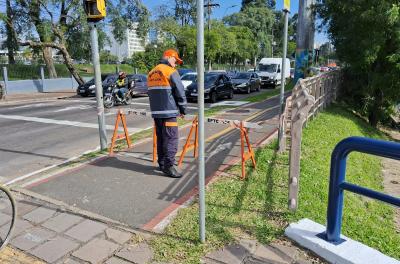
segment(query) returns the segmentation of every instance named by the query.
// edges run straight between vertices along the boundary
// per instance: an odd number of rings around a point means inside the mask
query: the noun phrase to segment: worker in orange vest
[[[178,134],[178,128],[177,117],[183,117],[186,113],[186,108],[187,102],[183,85],[179,74],[175,68],[179,64],[183,63],[176,50],[168,49],[163,54],[163,56],[159,64],[149,72],[147,84],[148,86],[148,93],[152,115],[156,127],[157,141],[157,146],[158,162],[160,170],[169,177],[178,178],[183,176],[178,171],[175,166],[175,156],[177,152],[179,139]]]

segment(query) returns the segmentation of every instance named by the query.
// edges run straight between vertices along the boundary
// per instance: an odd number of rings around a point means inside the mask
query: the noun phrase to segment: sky
[[[240,11],[241,4],[242,0],[212,0],[212,3],[217,3],[221,7],[213,9],[213,15],[212,13],[213,18],[220,19],[225,16]],[[167,4],[172,2],[169,0],[142,0],[143,4],[147,6],[152,12],[153,8],[162,4]],[[315,43],[323,44],[328,41],[327,34],[315,32]],[[291,0],[290,14],[294,14],[298,12],[299,0]],[[276,0],[276,10],[282,10],[283,6],[283,0]],[[208,0],[204,0],[205,4]]]

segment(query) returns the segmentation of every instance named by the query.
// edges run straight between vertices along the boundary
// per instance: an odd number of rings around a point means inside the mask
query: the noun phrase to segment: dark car
[[[95,83],[94,78],[90,80],[82,85],[79,85],[76,91],[78,96],[79,95],[85,97],[90,96],[94,96],[95,94]],[[108,75],[106,74],[102,74],[101,77],[103,83],[104,81]]]
[[[231,78],[234,86],[235,92],[245,92],[249,94],[253,91],[260,91],[261,81],[260,77],[254,72],[239,72]]]
[[[148,90],[147,83],[147,76],[143,74],[133,74],[131,75],[127,75],[129,86],[131,90],[132,88],[132,95],[147,95]]]
[[[191,72],[195,72],[195,71],[191,69],[181,68],[177,70],[180,76],[182,76],[187,73]]]
[[[233,98],[234,88],[232,83],[230,79],[226,73],[206,73],[204,80],[204,98],[214,104],[219,98],[224,97],[231,99]],[[198,95],[198,91],[197,82],[195,82],[188,86],[186,92],[186,96],[188,100],[197,100]]]

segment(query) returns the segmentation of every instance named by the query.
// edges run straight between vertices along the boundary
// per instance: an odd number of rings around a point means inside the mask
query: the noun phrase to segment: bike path
[[[99,214],[126,224],[135,228],[153,229],[176,207],[184,202],[197,185],[197,161],[193,157],[193,151],[189,151],[182,166],[182,171],[185,176],[180,179],[173,179],[164,176],[151,161],[152,155],[152,140],[142,144],[136,145],[132,148],[118,153],[113,157],[104,158],[72,170],[64,172],[51,178],[34,183],[27,187],[32,191],[52,198],[91,212]],[[234,128],[228,132],[228,126],[206,123],[205,130],[206,136],[209,140],[206,144],[206,176],[208,180],[219,170],[225,168],[240,156],[240,131]],[[252,116],[257,115],[252,122],[266,122],[261,129],[251,130],[249,134],[252,145],[259,143],[276,130],[278,122],[276,116],[279,110],[279,98],[275,97],[263,102],[229,111],[218,117],[229,119],[244,120]],[[189,128],[180,129],[179,152],[184,145]]]

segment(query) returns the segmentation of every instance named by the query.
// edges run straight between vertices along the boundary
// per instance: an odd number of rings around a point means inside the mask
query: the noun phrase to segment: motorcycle
[[[104,94],[104,99],[103,97],[104,103],[104,107],[108,108],[112,108],[115,105],[127,105],[131,104],[133,95],[130,85],[128,91],[124,94],[124,98],[120,98],[118,94],[120,88],[118,88],[116,84],[112,84],[105,89]]]

